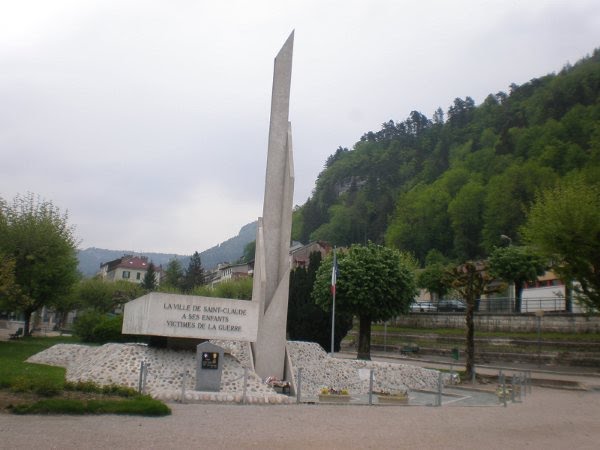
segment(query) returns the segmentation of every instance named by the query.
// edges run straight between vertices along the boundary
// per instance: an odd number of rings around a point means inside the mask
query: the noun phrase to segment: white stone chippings
[[[181,398],[181,386],[183,379],[183,372],[187,372],[185,388],[186,393],[195,392],[196,364],[196,353],[192,351],[157,349],[141,344],[108,344],[98,347],[68,344],[58,344],[29,358],[28,362],[61,366],[67,368],[66,379],[71,382],[92,381],[100,385],[116,384],[134,388],[138,387],[141,363],[145,362],[148,368],[145,389],[146,393],[156,398],[169,401]],[[236,355],[249,362],[247,343],[233,343],[225,348],[233,354],[224,354],[221,392],[194,396],[194,400],[207,401],[230,402],[235,400],[234,394],[243,392],[244,378],[244,366],[232,355]],[[252,371],[248,369],[247,388],[247,396],[253,395],[283,397],[282,402],[292,402],[292,398],[277,393],[267,385]]]
[[[196,355],[194,351],[158,349],[142,344],[108,344],[98,347],[68,344],[58,344],[29,358],[28,362],[60,366],[67,368],[66,380],[71,382],[92,381],[100,385],[116,384],[134,388],[138,387],[141,362],[145,362],[148,368],[145,393],[159,399],[168,401],[181,400],[183,373],[186,372],[185,401],[243,402],[244,365],[240,360],[250,363],[249,346],[245,343],[220,341],[217,345],[223,346],[229,354],[224,356],[220,393],[195,392]],[[302,393],[305,398],[317,397],[321,387],[332,387],[338,389],[346,389],[353,394],[367,393],[369,386],[368,377],[360,379],[359,369],[374,369],[374,390],[385,390],[390,391],[408,389],[437,390],[438,371],[402,364],[351,360],[331,358],[318,344],[303,342],[287,342],[287,350],[293,365],[292,370],[296,378],[298,368],[302,368]],[[279,394],[261,380],[253,371],[249,369],[246,388],[246,402],[250,404],[278,404],[295,402],[294,398]]]

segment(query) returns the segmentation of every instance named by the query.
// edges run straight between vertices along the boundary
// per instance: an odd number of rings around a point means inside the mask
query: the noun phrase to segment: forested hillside
[[[520,86],[511,85],[509,93],[490,94],[479,106],[469,97],[456,99],[446,112],[439,108],[431,119],[414,110],[404,122],[387,121],[378,132],[366,132],[352,149],[340,148],[329,157],[317,180],[312,196],[294,214],[293,238],[305,242],[318,239],[340,246],[371,241],[410,251],[423,262],[430,251],[435,250],[452,259],[482,258],[501,243],[501,235],[509,236],[515,244],[519,242],[519,229],[536,192],[566,177],[576,177],[593,184],[600,181],[600,48],[591,55],[572,66],[565,66],[560,73],[543,76]]]

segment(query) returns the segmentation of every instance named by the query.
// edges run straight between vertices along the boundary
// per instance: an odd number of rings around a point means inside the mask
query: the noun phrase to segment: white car
[[[410,311],[413,312],[431,312],[438,311],[436,307],[433,303],[429,302],[413,302],[410,306]]]

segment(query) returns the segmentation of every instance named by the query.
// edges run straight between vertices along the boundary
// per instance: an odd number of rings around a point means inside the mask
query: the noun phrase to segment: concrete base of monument
[[[231,402],[257,404],[283,404],[295,403],[295,397],[279,394],[249,369],[244,390],[244,367],[250,367],[250,350],[248,342],[220,341],[212,342],[226,350],[223,361],[220,392],[204,392],[195,390],[195,376],[196,352],[184,350],[159,349],[140,344],[108,344],[98,347],[68,344],[58,344],[29,358],[27,362],[61,366],[67,369],[66,377],[68,381],[92,381],[100,385],[117,384],[138,389],[141,362],[148,368],[144,393],[165,401],[203,402]],[[439,372],[405,364],[350,360],[332,358],[317,344],[302,342],[287,342],[287,348],[296,386],[298,368],[302,368],[302,401],[316,400],[322,387],[346,389],[353,395],[368,392],[370,369],[375,372],[374,390],[436,390]]]

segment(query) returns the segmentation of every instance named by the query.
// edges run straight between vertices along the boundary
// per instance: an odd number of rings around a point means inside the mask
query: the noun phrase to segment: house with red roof
[[[112,281],[123,280],[139,284],[143,281],[149,266],[150,262],[146,256],[123,255],[123,257],[101,264],[99,274],[102,279]],[[154,266],[157,286],[159,285],[162,277],[163,271],[161,266]]]

